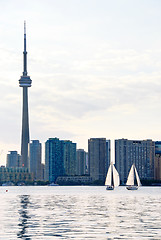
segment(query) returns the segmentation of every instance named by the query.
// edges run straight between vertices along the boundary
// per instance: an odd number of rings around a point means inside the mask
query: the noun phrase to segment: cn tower
[[[22,163],[22,167],[27,168],[28,168],[28,144],[30,140],[29,139],[29,124],[28,105],[28,87],[31,87],[32,80],[31,80],[29,75],[28,77],[27,68],[27,60],[26,41],[26,22],[24,22],[24,43],[23,62],[23,74],[20,79],[19,82],[19,86],[23,88],[23,99],[22,118],[22,126],[21,145],[21,153]]]

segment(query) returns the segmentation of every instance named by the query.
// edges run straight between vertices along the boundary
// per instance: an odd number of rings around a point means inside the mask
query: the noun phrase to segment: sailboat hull
[[[106,190],[114,190],[114,186],[108,186],[107,185]]]
[[[138,186],[127,186],[127,188],[126,186],[127,190],[137,190],[138,188]]]

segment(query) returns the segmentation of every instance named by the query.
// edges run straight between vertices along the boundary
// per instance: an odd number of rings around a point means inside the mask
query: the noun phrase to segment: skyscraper
[[[46,181],[55,182],[57,177],[59,176],[63,176],[65,172],[64,169],[64,150],[63,145],[64,145],[63,141],[62,141],[57,138],[49,138],[45,143],[45,179]]]
[[[107,143],[111,144],[110,143],[110,141],[108,142],[106,142],[106,138],[90,138],[88,141],[88,151],[89,163],[89,167],[90,175],[93,181],[98,180],[104,181],[107,171],[110,160],[107,158],[110,156],[110,152],[108,155],[108,151],[110,151],[110,148]],[[108,150],[107,152],[107,148],[108,146]]]
[[[34,173],[34,176],[35,180],[40,180],[42,179],[41,168],[41,150],[42,152],[41,143],[40,144],[39,140],[32,140],[32,141],[29,145],[29,169],[31,173]]]
[[[161,180],[161,141],[156,141],[155,144],[155,179],[157,180]]]
[[[16,152],[18,151],[9,151],[11,152],[7,154],[7,160],[6,167],[8,168],[12,168],[10,167],[14,168],[22,166],[20,164],[21,160],[21,156]]]
[[[117,139],[119,140],[115,140],[115,164],[119,174],[121,182],[124,183],[126,182],[131,165],[134,163],[137,169],[140,178],[142,179],[149,180],[154,179],[154,169],[155,149],[155,143],[151,140],[135,140],[121,139]]]
[[[65,174],[69,176],[73,176],[76,175],[76,143],[71,142],[73,141],[67,140],[63,140],[63,152],[64,166]]]
[[[27,70],[27,60],[26,41],[26,24],[24,21],[24,43],[23,62],[23,74],[20,79],[19,82],[19,86],[23,88],[23,102],[22,121],[22,126],[21,145],[21,151],[22,163],[22,167],[28,168],[28,152],[29,134],[29,125],[28,106],[28,87],[31,87],[31,83],[32,81],[28,75]]]
[[[85,175],[86,173],[86,155],[87,153],[83,150],[85,149],[77,149],[76,152],[76,162],[77,170],[76,174],[80,176]]]
[[[72,143],[72,141],[68,140],[59,140],[59,138],[50,138],[46,141],[45,146],[45,177],[46,181],[55,182],[57,178],[57,177],[66,175],[68,176],[72,176],[76,175],[76,143]]]
[[[111,161],[111,140],[106,140],[106,155],[107,159],[106,170],[107,171],[110,165]]]

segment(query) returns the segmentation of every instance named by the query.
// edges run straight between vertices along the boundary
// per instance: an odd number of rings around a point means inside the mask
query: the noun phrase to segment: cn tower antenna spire
[[[26,34],[26,21],[24,21],[24,34]]]
[[[24,64],[23,69],[23,76],[27,76],[27,58],[26,43],[26,21],[24,21],[24,48],[23,57],[24,55],[23,60],[23,66]]]

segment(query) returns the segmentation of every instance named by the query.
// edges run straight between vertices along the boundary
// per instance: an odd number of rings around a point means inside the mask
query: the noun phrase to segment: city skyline
[[[88,138],[103,137],[113,140],[121,138],[136,139],[151,139],[155,141],[161,139],[161,131],[159,124],[161,119],[160,106],[161,70],[161,49],[160,45],[161,35],[159,30],[161,18],[160,14],[161,6],[160,1],[117,1],[113,3],[109,1],[76,1],[72,0],[66,1],[23,1],[17,0],[12,2],[8,1],[0,3],[1,14],[0,29],[1,44],[0,49],[2,59],[0,67],[1,99],[1,117],[0,121],[2,129],[0,139],[0,157],[1,165],[5,163],[7,152],[17,150],[20,154],[21,130],[21,113],[22,107],[20,90],[17,86],[17,80],[22,69],[23,29],[23,21],[27,20],[28,32],[28,69],[34,80],[29,102],[30,110],[30,139],[39,139],[43,144],[49,137],[57,137],[61,139],[68,139],[77,143],[77,147],[87,150]]]

